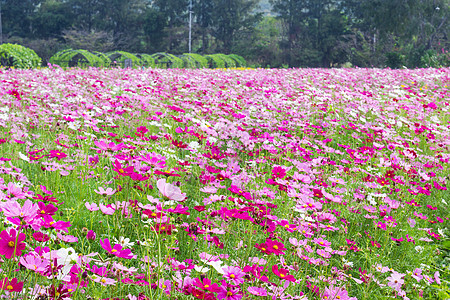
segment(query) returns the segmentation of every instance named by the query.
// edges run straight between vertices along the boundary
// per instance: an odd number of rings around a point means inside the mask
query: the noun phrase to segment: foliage
[[[133,68],[144,65],[144,63],[140,58],[133,54],[125,51],[112,51],[114,52],[110,52],[106,53],[106,54],[113,64],[124,64],[124,63],[126,59],[131,59]]]
[[[183,68],[192,69],[198,68],[199,66],[198,62],[193,57],[189,55],[184,54],[178,57],[183,60]]]
[[[193,53],[184,53],[182,57],[185,56],[187,56],[193,59],[196,63],[196,67],[199,68],[208,68],[208,60],[203,56],[199,54]]]
[[[42,61],[40,57],[31,49],[15,44],[2,44],[0,47],[0,66],[12,67],[21,68],[36,68],[40,66]]]
[[[246,67],[247,65],[246,61],[243,57],[236,54],[229,54],[228,57],[234,60],[236,65],[236,67]]]
[[[387,53],[386,54],[386,64],[389,68],[393,69],[397,69],[403,67],[405,64],[405,56],[402,54],[398,52],[389,52]]]
[[[134,55],[141,60],[143,66],[148,67],[152,67],[152,68],[156,66],[155,59],[150,55],[145,53],[142,53]]]
[[[161,52],[160,53],[156,53],[151,55],[155,60],[156,66],[162,68],[183,68],[185,62],[181,59],[172,54]]]
[[[105,56],[97,52],[90,52],[86,50],[80,49],[78,50],[68,49],[59,52],[52,56],[49,61],[52,64],[58,65],[61,67],[86,67],[90,66],[95,67],[102,67],[109,66],[110,62]]]
[[[204,57],[208,60],[208,64],[209,68],[226,68],[226,63],[223,59],[223,57],[217,54],[213,54],[211,55],[205,55]]]

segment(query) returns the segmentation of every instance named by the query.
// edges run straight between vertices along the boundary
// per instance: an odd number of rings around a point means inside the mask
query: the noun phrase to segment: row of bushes
[[[63,67],[86,67],[90,66],[97,67],[111,67],[120,66],[125,67],[130,65],[134,68],[142,67],[165,68],[223,68],[246,67],[246,62],[243,57],[233,54],[229,55],[219,54],[204,55],[189,53],[177,56],[167,53],[143,54],[134,54],[123,51],[116,51],[107,53],[103,53],[94,51],[68,49],[58,52],[50,58],[49,62]],[[0,66],[22,68],[36,68],[40,66],[42,62],[41,58],[31,49],[19,45],[9,44],[0,45]]]
[[[13,44],[0,44],[0,66],[14,67],[19,68],[35,68],[40,66],[42,62],[41,58],[31,49],[19,45]]]
[[[92,66],[98,67],[117,66],[126,66],[125,60],[130,60],[133,68],[142,67],[173,68],[221,68],[246,67],[246,62],[243,57],[233,54],[229,55],[221,54],[204,55],[189,53],[177,56],[167,53],[143,54],[134,54],[123,51],[116,51],[107,53],[93,52],[85,50],[74,50],[70,49],[68,50],[60,51],[50,58],[50,63],[58,65],[62,67],[73,67],[77,66],[81,67]]]

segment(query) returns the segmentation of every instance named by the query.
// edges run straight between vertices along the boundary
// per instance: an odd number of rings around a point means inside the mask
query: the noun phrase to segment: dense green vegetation
[[[63,67],[85,67],[89,66],[98,67],[120,66],[125,67],[126,65],[125,60],[131,60],[131,64],[133,68],[142,67],[175,68],[188,68],[192,69],[199,68],[224,68],[245,67],[247,63],[241,56],[235,55],[216,54],[204,56],[197,54],[188,53],[178,56],[172,54],[160,52],[151,55],[147,54],[134,54],[123,51],[115,51],[104,54],[100,52],[92,52],[85,50],[75,50],[69,49],[60,51],[51,57],[49,62]]]
[[[28,48],[19,45],[11,44],[2,44],[0,47],[0,65],[7,65],[12,67],[21,68],[35,68],[41,65],[41,58],[32,50]]]
[[[57,51],[69,49],[82,49],[107,53],[119,49],[132,53],[170,53],[179,56],[189,51],[189,10],[192,14],[192,53],[207,55],[218,53],[235,53],[246,58],[252,66],[273,67],[332,67],[336,66],[383,67],[437,67],[449,65],[448,40],[450,26],[448,25],[449,7],[447,0],[364,0],[360,1],[352,0],[192,0],[192,10],[189,9],[189,0],[125,0],[117,1],[95,0],[28,0],[24,1],[0,0],[3,34],[3,42],[21,44],[34,50],[46,64]],[[189,67],[203,64],[184,56],[181,60]]]

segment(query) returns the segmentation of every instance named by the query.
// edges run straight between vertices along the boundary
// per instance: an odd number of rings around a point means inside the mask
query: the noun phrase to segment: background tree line
[[[192,0],[192,52],[203,54],[220,53],[242,55],[256,66],[323,67],[338,66],[344,64],[365,67],[401,66],[418,67],[448,65],[449,0]],[[3,37],[3,42],[16,43],[32,48],[46,61],[59,50],[69,48],[101,51],[122,50],[137,53],[148,53],[165,52],[179,54],[187,52],[188,40],[189,0],[0,0]]]

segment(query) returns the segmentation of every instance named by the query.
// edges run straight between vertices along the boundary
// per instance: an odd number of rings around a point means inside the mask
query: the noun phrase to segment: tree
[[[36,0],[1,0],[3,31],[7,36],[11,36],[26,37],[32,36],[33,32],[33,25],[32,21],[33,19],[34,13],[38,5],[42,1]]]
[[[210,46],[209,41],[209,37],[211,34],[211,28],[213,20],[213,13],[214,5],[213,1],[207,0],[197,0],[193,2],[193,12],[195,17],[196,23],[199,29],[201,37],[201,52],[204,54],[209,53],[209,48]]]
[[[74,18],[74,14],[72,12],[68,3],[64,3],[59,1],[53,0],[47,0],[41,4],[37,10],[31,18],[33,26],[33,36],[41,38],[56,38],[61,39],[62,31],[71,27],[73,23]]]
[[[213,3],[212,26],[211,34],[219,44],[218,50],[227,54],[231,52],[233,46],[240,35],[246,37],[254,28],[258,23],[262,16],[261,13],[254,13],[255,10],[260,0],[210,0]]]
[[[188,10],[189,0],[154,0],[154,6],[162,15],[165,19],[167,26],[165,29],[166,40],[165,43],[165,50],[172,53],[172,52],[181,53],[186,52],[186,49],[181,48],[182,40],[186,41],[186,27],[188,14]]]

